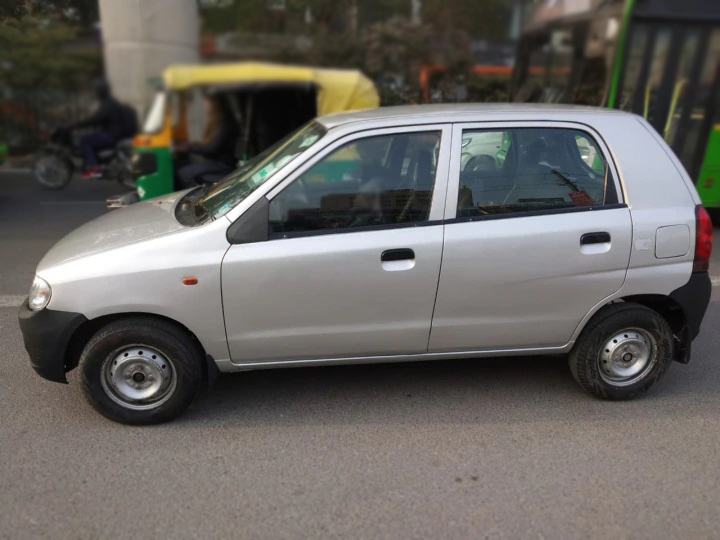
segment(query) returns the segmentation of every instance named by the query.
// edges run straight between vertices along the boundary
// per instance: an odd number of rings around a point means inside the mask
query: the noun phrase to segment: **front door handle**
[[[384,262],[400,261],[405,260],[415,260],[415,254],[413,250],[406,248],[401,249],[393,249],[384,251],[381,256],[381,261]]]
[[[586,233],[581,236],[580,243],[582,245],[609,243],[611,240],[611,235],[607,232],[592,232],[590,233]]]

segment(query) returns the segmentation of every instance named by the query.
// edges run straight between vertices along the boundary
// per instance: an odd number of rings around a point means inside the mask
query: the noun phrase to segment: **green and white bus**
[[[720,208],[720,0],[543,0],[529,6],[518,46],[511,91],[514,101],[588,104],[631,111],[646,118],[672,147],[696,183],[699,194],[706,206]]]

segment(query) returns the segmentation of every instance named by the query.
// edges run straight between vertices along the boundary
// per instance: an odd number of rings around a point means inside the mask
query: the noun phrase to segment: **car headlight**
[[[51,297],[51,289],[48,283],[38,276],[35,276],[30,291],[28,299],[29,308],[34,311],[38,311],[44,309],[47,305]]]

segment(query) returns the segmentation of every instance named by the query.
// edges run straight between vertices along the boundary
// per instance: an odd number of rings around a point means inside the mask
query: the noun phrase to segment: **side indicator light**
[[[198,283],[198,279],[195,277],[185,277],[183,278],[182,279],[182,284],[188,286],[192,285],[196,285]]]

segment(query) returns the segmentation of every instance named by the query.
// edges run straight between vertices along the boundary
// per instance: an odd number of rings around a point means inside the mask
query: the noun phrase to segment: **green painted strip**
[[[139,152],[152,152],[156,154],[157,172],[145,176],[141,176],[136,179],[137,189],[140,201],[155,197],[164,195],[174,191],[174,177],[172,155],[170,149],[165,147],[153,148],[139,148],[135,147],[134,151]]]
[[[634,8],[636,0],[626,0],[624,8],[620,32],[616,49],[611,83],[608,100],[608,108],[614,109],[617,95],[619,81],[623,66],[623,61],[632,12]]]
[[[704,158],[696,185],[700,197],[703,204],[708,207],[720,207],[720,125],[715,125],[712,130],[709,136]]]

